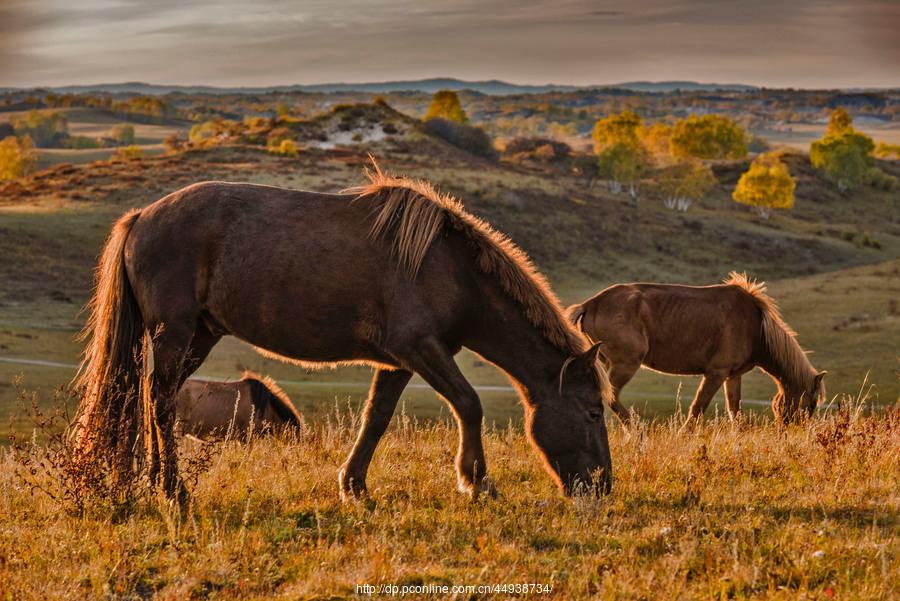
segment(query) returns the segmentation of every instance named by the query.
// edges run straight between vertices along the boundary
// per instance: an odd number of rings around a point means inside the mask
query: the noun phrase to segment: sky
[[[378,81],[449,77],[471,80],[497,79],[522,84],[604,84],[641,80],[688,80],[797,88],[900,87],[900,0],[363,0],[0,0],[0,88],[141,81],[159,84],[246,86]]]

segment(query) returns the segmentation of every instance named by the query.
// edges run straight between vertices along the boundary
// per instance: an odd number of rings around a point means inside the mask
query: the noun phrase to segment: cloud
[[[641,79],[693,79],[809,87],[900,85],[897,68],[900,45],[900,4],[886,0],[858,0],[850,6],[842,0],[569,0],[565,1],[387,0],[377,3],[362,0],[293,2],[288,0],[228,1],[134,0],[6,0],[0,9],[0,85],[57,85],[71,83],[132,80],[187,84],[254,85],[335,81],[363,81],[440,76],[507,79],[525,83],[604,83]]]

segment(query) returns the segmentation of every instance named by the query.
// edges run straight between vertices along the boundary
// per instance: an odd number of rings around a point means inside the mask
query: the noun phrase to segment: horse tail
[[[568,307],[565,311],[566,316],[572,324],[579,328],[582,327],[580,323],[582,320],[586,310],[583,302],[578,304],[574,304]]]
[[[82,396],[75,426],[76,448],[91,462],[99,460],[108,465],[112,463],[114,476],[121,482],[135,473],[134,458],[140,455],[135,447],[139,433],[138,425],[143,422],[141,395],[144,364],[141,347],[145,334],[144,322],[125,268],[123,255],[125,242],[141,213],[138,209],[126,214],[116,222],[101,254],[95,274],[95,289],[88,307],[90,316],[80,338],[88,340],[82,363],[73,383]]]

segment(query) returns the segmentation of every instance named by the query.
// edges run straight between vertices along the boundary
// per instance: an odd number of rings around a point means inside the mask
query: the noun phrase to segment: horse
[[[487,473],[481,434],[483,411],[479,397],[453,359],[464,346],[505,372],[516,385],[524,407],[526,433],[552,478],[565,494],[580,492],[598,495],[611,491],[612,468],[602,402],[612,396],[610,382],[594,345],[566,319],[561,304],[528,256],[508,238],[465,210],[459,200],[438,192],[427,182],[384,174],[375,164],[365,184],[332,195],[245,183],[205,182],[191,185],[118,219],[100,256],[85,336],[89,341],[75,386],[83,394],[75,430],[86,462],[104,461],[115,478],[132,478],[144,472],[170,496],[185,500],[188,494],[179,480],[174,432],[176,392],[225,334],[248,342],[263,354],[306,367],[352,364],[372,365],[374,373],[356,441],[338,476],[342,499],[365,495],[367,468],[403,391],[415,371],[449,404],[460,431],[455,466],[459,490],[473,496],[497,492]]]
[[[689,409],[687,423],[702,416],[714,395],[724,382],[729,416],[733,418],[741,411],[741,376],[758,366],[775,381],[779,390],[772,401],[773,413],[782,424],[793,421],[803,413],[811,415],[819,402],[825,398],[824,371],[817,372],[796,340],[796,334],[784,321],[774,300],[766,294],[766,283],[749,280],[746,275],[732,272],[722,285],[692,286],[646,283],[619,284],[608,287],[591,298],[566,310],[570,320],[594,341],[602,341],[601,355],[608,367],[614,395],[611,407],[622,422],[627,424],[630,415],[618,398],[622,389],[642,366],[662,373],[703,376]]]
[[[188,379],[179,391],[176,400],[176,422],[181,434],[192,435],[201,438],[212,438],[225,435],[245,436],[252,429],[262,432],[274,432],[289,429],[300,430],[303,426],[303,420],[286,394],[271,378],[261,376],[246,369],[240,381],[228,382],[206,381]]]

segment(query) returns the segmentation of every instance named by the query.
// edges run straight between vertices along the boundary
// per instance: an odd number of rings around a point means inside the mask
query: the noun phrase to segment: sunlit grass
[[[490,428],[485,437],[489,470],[501,493],[499,499],[472,501],[456,492],[452,466],[457,434],[449,422],[422,422],[400,414],[378,449],[369,474],[370,499],[342,505],[335,476],[355,437],[357,415],[339,408],[297,439],[267,438],[216,443],[209,469],[197,480],[191,505],[182,513],[161,500],[142,501],[131,514],[114,519],[100,510],[73,514],[41,493],[32,494],[7,450],[0,457],[0,592],[19,598],[125,597],[157,595],[162,598],[211,597],[354,598],[357,584],[494,584],[520,582],[553,584],[552,598],[792,598],[888,599],[900,593],[898,514],[900,507],[900,422],[895,411],[866,417],[857,403],[803,425],[782,429],[763,419],[715,420],[686,435],[678,432],[676,421],[640,425],[627,432],[616,426],[610,433],[615,479],[613,494],[598,501],[563,498],[552,485],[518,427]],[[197,454],[196,442],[183,445],[183,456]],[[49,475],[38,469],[37,480],[47,484]]]

